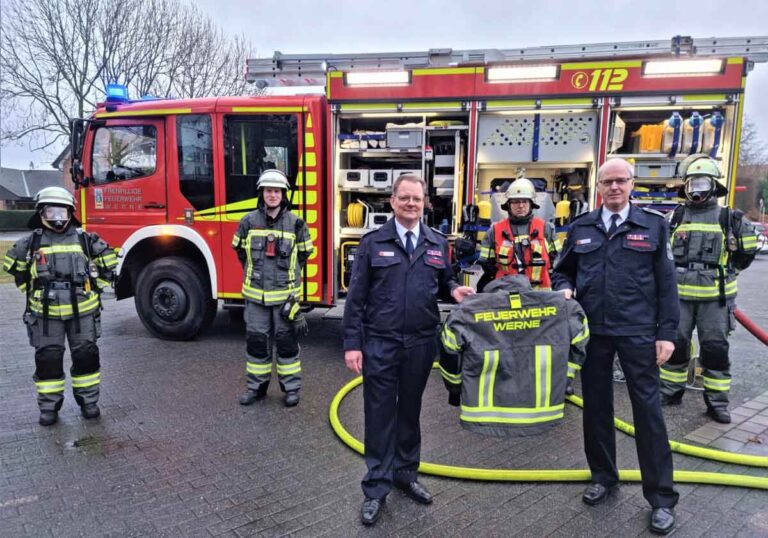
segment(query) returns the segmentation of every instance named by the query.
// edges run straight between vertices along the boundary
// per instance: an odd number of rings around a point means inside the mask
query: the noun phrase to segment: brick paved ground
[[[275,384],[267,400],[245,409],[235,403],[244,383],[243,326],[230,326],[221,312],[213,329],[196,343],[165,342],[150,337],[137,319],[131,302],[109,303],[104,313],[102,419],[85,423],[68,392],[60,423],[51,429],[38,426],[32,380],[32,354],[21,322],[22,298],[11,286],[0,286],[4,314],[0,325],[0,536],[344,536],[355,534],[370,536],[633,536],[646,534],[648,510],[638,484],[626,484],[604,505],[589,509],[580,500],[583,484],[484,483],[429,477],[423,478],[437,499],[431,507],[419,507],[396,491],[390,495],[384,515],[375,529],[363,529],[358,522],[363,459],[338,442],[327,422],[328,404],[335,393],[351,376],[343,366],[338,322],[311,318],[312,334],[303,347],[305,386],[299,408],[284,409]],[[481,467],[585,469],[579,410],[568,405],[565,423],[545,435],[513,441],[487,438],[460,429],[455,410],[448,407],[440,378],[434,373],[426,392],[423,419],[425,461]],[[768,536],[768,492],[706,485],[681,485],[677,536]],[[766,348],[740,327],[734,338],[733,407],[751,411],[765,402],[768,370]],[[713,446],[728,435],[700,435],[715,426],[706,418],[699,394],[690,393],[681,407],[667,410],[671,438]],[[768,259],[759,259],[740,281],[740,306],[763,327],[768,327],[764,283],[768,274]],[[734,472],[768,477],[768,471],[674,456],[677,469]],[[362,396],[356,390],[342,405],[341,416],[351,433],[361,435]],[[754,440],[736,439],[739,451],[754,453],[768,444],[767,434],[736,425],[728,431],[744,430],[752,434]],[[619,466],[637,468],[633,440],[618,433]],[[631,421],[625,387],[617,384],[617,415]]]

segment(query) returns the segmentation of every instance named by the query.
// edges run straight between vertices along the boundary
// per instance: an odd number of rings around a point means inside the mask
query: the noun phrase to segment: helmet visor
[[[56,228],[62,228],[69,222],[69,209],[61,206],[45,206],[41,212],[42,219],[50,225]]]
[[[713,189],[712,177],[706,176],[693,176],[686,181],[685,193],[688,198],[694,200],[701,200],[707,197]]]

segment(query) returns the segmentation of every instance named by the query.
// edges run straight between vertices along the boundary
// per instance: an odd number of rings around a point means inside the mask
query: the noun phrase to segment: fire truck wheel
[[[156,260],[147,265],[138,276],[135,295],[135,305],[140,318],[147,329],[157,337],[173,340],[188,340],[194,338],[208,325],[212,322],[216,312],[217,302],[210,297],[207,280],[202,269],[193,262],[185,258],[172,256]]]

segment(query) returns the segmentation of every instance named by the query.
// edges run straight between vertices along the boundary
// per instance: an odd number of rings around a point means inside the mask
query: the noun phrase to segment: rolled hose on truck
[[[738,308],[735,308],[734,313],[737,320],[754,336],[764,344],[768,346],[768,333],[767,333],[759,327]]]
[[[490,469],[443,465],[421,461],[419,472],[431,475],[452,478],[488,481],[531,482],[585,482],[590,480],[591,474],[589,470],[570,469]],[[676,470],[674,474],[674,481],[680,483],[690,483],[768,489],[768,477],[760,477],[728,473],[691,471]],[[673,452],[709,460],[764,468],[768,468],[768,457],[741,454],[690,445],[670,440],[670,446]],[[364,454],[364,444],[349,433],[340,421],[338,413],[341,402],[353,390],[362,383],[362,376],[358,376],[342,387],[332,399],[329,410],[329,417],[332,428],[343,443],[360,454]],[[640,470],[619,470],[619,480],[626,482],[641,482]],[[634,437],[634,426],[614,417],[615,428]],[[583,407],[583,401],[577,395],[565,396],[568,401],[579,407]],[[433,367],[438,367],[436,362]]]

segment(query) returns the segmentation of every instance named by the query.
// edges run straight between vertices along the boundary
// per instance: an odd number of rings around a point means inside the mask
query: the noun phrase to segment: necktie
[[[415,247],[413,239],[413,232],[411,231],[407,231],[405,235],[406,235],[406,251],[410,258],[413,254],[415,250]]]
[[[620,217],[620,215],[616,213],[615,213],[611,215],[610,220],[611,218],[611,223],[609,228],[608,233],[609,236],[613,236],[616,231],[618,227],[618,221]]]

